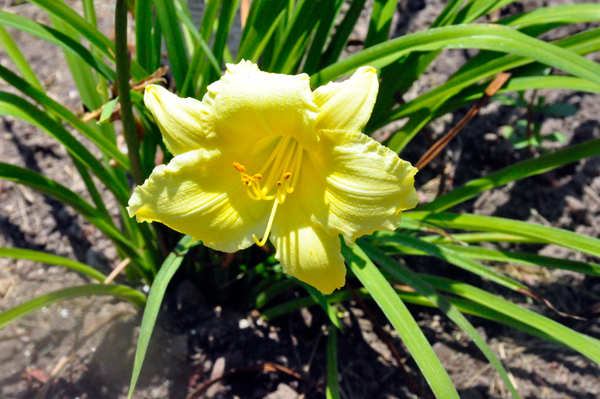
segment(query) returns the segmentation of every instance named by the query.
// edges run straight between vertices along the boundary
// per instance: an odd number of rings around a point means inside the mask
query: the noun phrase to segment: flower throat
[[[283,203],[287,195],[293,192],[297,184],[302,163],[303,149],[296,140],[289,136],[283,136],[265,163],[259,169],[258,173],[251,175],[247,174],[245,166],[234,161],[233,167],[239,171],[241,176],[241,181],[246,187],[246,192],[251,199],[256,201],[263,200],[274,200],[273,206],[265,233],[261,241],[256,235],[252,235],[257,245],[262,246],[266,243],[271,229],[278,204]]]

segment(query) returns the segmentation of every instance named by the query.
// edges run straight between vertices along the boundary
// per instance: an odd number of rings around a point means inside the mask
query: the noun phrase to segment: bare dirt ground
[[[234,368],[243,370],[210,386],[200,397],[213,398],[324,398],[325,354],[324,314],[315,307],[266,323],[244,306],[217,306],[189,280],[179,278],[168,291],[159,325],[155,332],[136,393],[137,398],[186,398],[191,389]],[[8,399],[27,398],[126,398],[140,318],[132,306],[109,299],[97,297],[67,301],[36,312],[0,331],[0,397]],[[482,214],[500,216],[555,226],[596,237],[600,236],[600,158],[594,158],[488,192],[457,209]],[[76,259],[108,272],[119,259],[109,241],[74,212],[53,199],[12,183],[0,181],[0,246],[35,249]],[[600,367],[568,349],[481,319],[472,320],[508,369],[523,398],[600,398]],[[436,178],[446,167],[449,171],[448,189],[531,156],[526,150],[514,150],[501,133],[502,126],[513,125],[526,114],[524,110],[491,103],[463,130],[443,157],[417,176],[424,195],[436,188]],[[341,306],[345,330],[339,337],[339,370],[343,398],[412,398],[407,382],[386,345],[380,340],[362,310],[352,302]],[[418,307],[411,308],[463,398],[503,398],[509,396],[499,378],[468,338],[436,311]],[[86,190],[65,150],[42,131],[17,120],[0,116],[0,160],[39,171],[87,198]],[[7,309],[39,295],[85,282],[85,278],[64,269],[31,262],[0,259],[0,309]],[[564,312],[577,313],[598,302],[600,280],[569,272],[506,266],[504,271],[529,283]],[[29,35],[10,30],[51,96],[74,111],[81,112],[78,95],[61,52]],[[577,107],[577,114],[562,119],[535,115],[545,134],[560,131],[569,145],[600,137],[600,96],[566,91],[539,92],[551,103],[568,103]],[[599,314],[588,314],[587,322],[568,319],[440,262],[408,257],[405,262],[415,270],[446,274],[502,295],[584,333],[600,338]],[[435,0],[401,0],[394,28],[395,36],[420,30],[433,21],[446,2]],[[473,54],[468,51],[451,50],[443,53],[408,95],[416,95],[440,84]],[[583,255],[554,246],[529,246],[518,248],[567,259],[590,260]],[[424,380],[394,331],[386,326],[408,369],[421,389],[426,389]],[[524,0],[502,9],[502,16],[543,6],[564,4],[570,1]],[[114,8],[113,1],[96,1],[101,31],[111,33]],[[27,2],[17,6],[8,0],[4,8],[47,24],[46,14]],[[445,133],[465,114],[463,110],[437,120],[430,128],[433,135]],[[415,163],[427,147],[426,140],[419,136],[401,156]],[[258,372],[247,368],[268,360],[294,371]],[[591,27],[587,23],[553,30],[546,38],[559,38]],[[363,40],[369,16],[367,10],[352,39]],[[12,68],[6,54],[0,52],[0,64]],[[285,293],[282,299],[294,298],[297,292]],[[0,81],[0,90],[12,90]],[[600,62],[598,54],[589,57]],[[80,7],[74,0],[67,3]]]

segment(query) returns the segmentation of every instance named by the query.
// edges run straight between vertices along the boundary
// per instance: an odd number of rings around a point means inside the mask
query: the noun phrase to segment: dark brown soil
[[[321,309],[311,308],[265,323],[256,312],[241,306],[217,306],[189,280],[180,277],[169,289],[136,392],[136,398],[186,398],[190,390],[234,367],[238,372],[209,386],[201,398],[323,398],[324,394],[326,333],[321,328],[327,321]],[[131,305],[100,297],[68,301],[45,308],[0,330],[0,398],[124,398],[128,389],[140,317]],[[455,210],[500,216],[555,226],[598,238],[600,230],[600,158],[596,157],[549,173],[490,191]],[[0,246],[35,249],[83,261],[107,273],[119,262],[112,244],[72,210],[57,201],[16,184],[0,181]],[[498,324],[473,318],[473,323],[507,367],[523,398],[600,398],[599,366],[568,349],[521,333]],[[515,150],[501,134],[501,128],[523,118],[526,111],[491,103],[464,129],[446,152],[417,177],[424,198],[436,193],[441,169],[449,171],[448,189],[531,156],[527,150]],[[412,398],[406,379],[386,346],[378,337],[361,308],[352,302],[340,306],[345,333],[339,335],[339,373],[343,398]],[[469,339],[442,315],[429,309],[410,307],[463,398],[506,398],[509,394],[500,379]],[[87,198],[86,190],[65,150],[42,131],[12,118],[0,117],[1,160],[40,172]],[[34,262],[0,259],[0,309],[7,309],[39,295],[85,282],[84,278],[61,267],[50,267]],[[533,286],[562,311],[575,314],[598,302],[600,281],[571,272],[498,265],[501,269]],[[38,40],[14,30],[10,30],[51,96],[74,111],[81,112],[80,100],[61,52]],[[552,103],[569,103],[577,107],[577,114],[565,118],[535,117],[544,134],[559,131],[573,144],[600,137],[600,96],[566,91],[539,91]],[[584,322],[563,318],[548,309],[433,259],[409,258],[405,261],[415,270],[447,275],[476,285],[535,310],[578,331],[600,338],[597,313]],[[437,0],[401,0],[394,28],[397,35],[422,30],[433,21],[446,2]],[[440,84],[474,53],[454,50],[444,52],[407,96],[411,97]],[[426,384],[393,329],[385,326],[417,385],[426,392]],[[592,260],[582,254],[554,246],[529,246],[516,248],[568,259]],[[96,1],[101,31],[111,33],[114,8],[113,1]],[[524,0],[502,9],[503,15],[571,1]],[[29,3],[15,6],[9,0],[6,7],[12,11],[47,24],[45,13]],[[431,124],[434,136],[447,132],[467,111],[462,109]],[[401,155],[415,163],[428,145],[420,136]],[[247,368],[269,361],[301,374],[302,379],[286,371],[257,372]],[[553,30],[547,38],[562,37],[591,27],[587,23]],[[364,39],[369,15],[366,11],[352,38]],[[6,54],[0,53],[1,65],[13,68]],[[381,321],[386,320],[373,303],[368,304]],[[281,300],[294,298],[299,293],[290,291]],[[0,81],[0,90],[12,90]],[[78,8],[81,2],[67,1]],[[600,61],[597,53],[589,58]]]

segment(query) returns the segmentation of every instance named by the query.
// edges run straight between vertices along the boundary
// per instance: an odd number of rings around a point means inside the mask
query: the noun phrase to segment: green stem
[[[338,363],[337,354],[338,350],[337,341],[337,328],[331,323],[328,328],[329,334],[327,342],[327,375],[326,398],[329,399],[339,399],[340,397],[338,374]]]
[[[144,178],[142,172],[138,138],[135,130],[134,119],[131,102],[129,82],[130,78],[129,59],[129,54],[127,46],[127,0],[116,0],[115,25],[116,66],[117,72],[117,84],[121,106],[121,118],[123,127],[123,131],[127,144],[133,177],[138,185],[144,183]]]

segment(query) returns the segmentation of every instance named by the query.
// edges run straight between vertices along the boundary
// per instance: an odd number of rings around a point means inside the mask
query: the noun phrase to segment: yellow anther
[[[242,165],[236,162],[234,162],[233,165],[234,168],[238,170],[238,171],[243,173],[244,171],[245,173],[245,167]]]
[[[258,173],[253,176],[253,177],[259,180],[261,180],[263,176],[261,175],[263,174]]]
[[[248,186],[253,185],[251,184],[255,182],[254,178],[244,173],[241,178],[242,183],[248,185]]]
[[[281,181],[277,181],[276,183],[279,187],[280,185],[281,187],[282,183]]]
[[[292,174],[289,172],[287,172],[283,174],[283,179],[286,180],[290,178]]]

